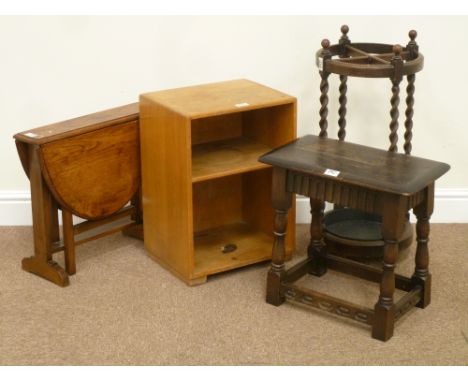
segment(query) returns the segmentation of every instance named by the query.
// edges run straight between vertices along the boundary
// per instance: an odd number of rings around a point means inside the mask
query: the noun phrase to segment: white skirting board
[[[29,191],[0,191],[0,226],[28,226],[32,225],[31,197]],[[74,216],[73,219],[74,223],[82,222],[83,219]],[[61,225],[61,214],[59,214],[59,222]]]
[[[468,223],[468,189],[460,188],[446,188],[444,189],[436,189],[435,194],[435,209],[431,219],[432,223]],[[7,226],[32,225],[32,220],[30,198],[30,191],[0,191],[0,226]],[[309,199],[301,196],[297,196],[297,204],[296,223],[310,223],[310,212]],[[414,216],[411,220],[414,221]]]

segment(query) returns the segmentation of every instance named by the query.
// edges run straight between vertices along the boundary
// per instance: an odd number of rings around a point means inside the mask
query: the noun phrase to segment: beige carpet
[[[314,310],[309,310],[286,303],[277,308],[264,303],[265,283],[268,264],[264,263],[212,277],[202,286],[188,287],[147,257],[141,242],[118,234],[78,247],[77,271],[68,288],[60,288],[20,269],[21,258],[32,254],[31,229],[26,227],[0,227],[0,365],[61,365],[65,364],[82,365],[217,365],[221,364],[250,365],[385,365],[468,365],[468,225],[433,225],[431,235],[433,286],[432,304],[426,309],[414,309],[397,323],[394,336],[387,344],[371,339],[368,327]],[[372,307],[378,295],[378,286],[330,271],[324,278],[307,280],[318,289]],[[409,275],[413,267],[413,256],[403,256],[397,271]],[[307,228],[301,225],[298,229],[298,250],[303,252],[307,239]],[[58,253],[57,259],[61,264],[62,256]]]

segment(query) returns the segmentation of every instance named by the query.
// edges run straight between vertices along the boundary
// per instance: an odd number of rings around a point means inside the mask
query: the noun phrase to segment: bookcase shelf
[[[244,137],[238,137],[225,140],[199,144],[192,147],[192,182],[198,182],[224,176],[231,175],[269,167],[257,161],[258,157],[272,149],[266,145]]]
[[[247,80],[238,80],[144,94],[140,98],[140,133],[142,172],[143,213],[145,246],[150,256],[188,284],[193,285],[203,283],[210,275],[270,259],[273,241],[273,213],[271,205],[271,167],[258,162],[258,157],[274,148],[289,142],[296,137],[296,101],[293,97]],[[289,216],[289,229],[286,239],[287,255],[293,254],[295,241],[295,211],[293,207]]]
[[[195,234],[195,265],[194,276],[197,278],[224,271],[237,268],[270,259],[272,242],[271,236],[259,230],[244,222],[239,222],[228,225],[217,227],[206,231],[200,232]],[[231,243],[235,243],[237,249],[232,252],[224,253],[220,254],[220,249]]]

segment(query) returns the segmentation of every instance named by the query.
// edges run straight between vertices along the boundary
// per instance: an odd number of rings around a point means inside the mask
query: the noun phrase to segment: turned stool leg
[[[272,260],[271,267],[268,274],[267,281],[267,290],[266,301],[271,304],[277,306],[281,305],[286,300],[281,292],[281,284],[285,271],[284,260],[285,262],[285,240],[287,224],[287,219],[288,211],[292,204],[292,194],[286,191],[286,172],[284,169],[274,168],[273,173],[272,198],[273,207],[275,211],[274,230],[274,242],[272,252]]]
[[[72,214],[68,211],[62,208],[62,226],[63,230],[64,250],[65,266],[66,272],[70,275],[76,274],[75,246],[74,240],[73,219]]]
[[[404,207],[403,198],[395,196],[386,198],[384,205],[384,209],[382,225],[382,234],[385,244],[384,248],[383,269],[382,277],[380,285],[380,295],[374,309],[374,320],[372,330],[372,337],[384,341],[386,341],[392,337],[394,326],[394,304],[393,297],[395,289],[395,263],[398,252],[398,240],[401,236],[403,232],[406,215],[406,210]]]
[[[327,269],[325,260],[322,256],[325,248],[323,241],[323,220],[325,203],[322,201],[310,198],[311,213],[312,217],[310,228],[310,242],[308,248],[308,256],[311,260],[309,273],[319,277],[325,274]]]
[[[417,218],[416,228],[417,244],[415,260],[415,271],[412,277],[412,282],[417,285],[418,284],[423,287],[422,297],[420,302],[416,306],[424,309],[430,303],[431,295],[431,276],[428,269],[429,261],[429,253],[428,246],[430,227],[430,217],[433,211],[434,195],[434,184],[431,184],[426,190],[426,194],[425,201],[413,209],[413,211]]]

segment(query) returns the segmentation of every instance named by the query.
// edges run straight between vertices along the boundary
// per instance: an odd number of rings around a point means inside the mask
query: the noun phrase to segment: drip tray
[[[347,239],[362,241],[382,241],[381,226],[381,217],[378,215],[370,214],[354,209],[343,208],[331,211],[325,214],[324,223],[327,232],[336,236]]]
[[[325,241],[330,252],[336,255],[361,259],[376,258],[383,257],[383,248],[384,244],[381,232],[382,220],[380,215],[367,213],[359,210],[347,208],[341,208],[326,213],[324,217],[323,225]],[[399,247],[400,251],[404,250],[411,244],[413,235],[411,224],[407,222],[402,236],[399,242]]]

